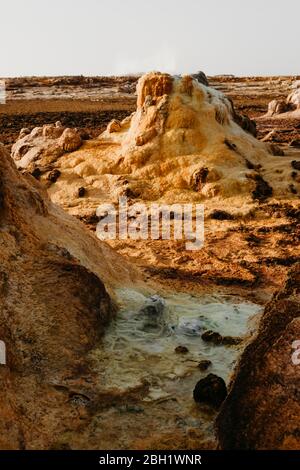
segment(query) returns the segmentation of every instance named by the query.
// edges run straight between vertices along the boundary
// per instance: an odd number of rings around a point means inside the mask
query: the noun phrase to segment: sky
[[[300,75],[300,45],[299,34],[300,0],[104,0],[0,0],[1,21],[0,26],[0,77],[43,75],[107,75],[136,73],[157,70],[173,73],[193,73],[201,69],[208,75],[220,74],[249,75]]]

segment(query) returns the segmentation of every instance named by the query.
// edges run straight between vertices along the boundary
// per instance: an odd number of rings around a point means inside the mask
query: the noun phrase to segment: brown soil
[[[7,103],[0,106],[0,141],[9,146],[16,140],[20,131],[23,127],[31,128],[47,123],[51,123],[59,120],[65,125],[76,127],[94,137],[100,133],[111,119],[121,119],[135,110],[135,88],[138,77],[81,77],[66,77],[40,78],[34,77],[13,79],[9,79],[6,84],[7,92]],[[296,76],[278,77],[249,77],[216,76],[208,78],[210,85],[227,94],[234,102],[237,111],[254,119],[261,117],[266,113],[269,102],[274,99],[285,99]],[[262,138],[271,130],[276,128],[277,135],[274,141],[285,144],[300,138],[299,120],[291,119],[277,119],[275,124],[273,119],[257,120],[258,138]]]
[[[134,108],[131,101],[115,103],[102,103],[86,101],[59,100],[39,101],[9,101],[6,105],[0,106],[0,141],[6,145],[11,146],[17,138],[21,129],[26,127],[31,129],[37,126],[41,126],[45,123],[54,123],[57,121],[61,121],[63,125],[70,127],[77,127],[86,133],[91,137],[95,137],[101,133],[112,119],[122,119],[128,115]]]

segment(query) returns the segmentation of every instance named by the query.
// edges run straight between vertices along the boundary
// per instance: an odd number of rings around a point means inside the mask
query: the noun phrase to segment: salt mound
[[[114,120],[96,140],[85,142],[76,152],[55,155],[43,150],[48,138],[43,128],[42,135],[28,137],[31,148],[26,152],[26,136],[14,145],[12,155],[19,167],[32,172],[38,169],[41,181],[46,181],[51,198],[74,214],[83,215],[92,214],[100,203],[109,200],[115,200],[123,194],[133,199],[139,198],[145,201],[162,200],[166,202],[199,201],[217,196],[223,198],[239,196],[259,197],[266,176],[268,186],[261,198],[270,197],[273,183],[284,193],[284,173],[291,170],[282,168],[287,165],[270,155],[266,144],[258,141],[237,123],[250,128],[249,124],[236,115],[231,101],[220,92],[201,83],[189,76],[173,77],[167,74],[152,72],[141,77],[137,86],[137,111],[121,122]],[[48,175],[52,168],[59,169],[61,176],[50,185]],[[85,197],[79,197],[79,189],[85,188]],[[38,153],[33,150],[34,141],[39,149]],[[34,158],[28,158],[34,152]],[[40,141],[43,136],[44,144]]]
[[[100,137],[99,141],[117,144],[117,171],[130,176],[132,193],[144,199],[157,199],[175,190],[184,191],[193,191],[204,197],[211,197],[220,194],[224,196],[253,191],[255,186],[250,169],[255,167],[268,156],[265,146],[244,131],[235,123],[232,103],[221,93],[200,83],[189,76],[174,78],[167,74],[151,73],[140,78],[137,88],[137,111],[128,119],[119,124],[119,128],[109,126]]]

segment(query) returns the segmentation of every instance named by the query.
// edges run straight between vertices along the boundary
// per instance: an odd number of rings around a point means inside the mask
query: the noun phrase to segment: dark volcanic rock
[[[48,175],[47,178],[50,182],[55,183],[61,174],[61,172],[57,169],[52,170]]]
[[[266,144],[269,151],[272,155],[277,156],[285,156],[285,154],[283,150],[282,150],[280,146],[274,143],[269,143],[267,144]]]
[[[209,330],[202,334],[201,338],[206,342],[210,342],[217,345],[217,344],[221,344],[222,340],[222,335],[217,332],[216,332]]]
[[[269,198],[273,194],[273,190],[271,186],[259,175],[256,175],[255,178],[256,183],[256,187],[252,194],[253,198],[258,200],[262,202]]]
[[[291,147],[300,148],[300,140],[298,139],[293,139],[290,143],[290,145]]]
[[[80,198],[85,196],[86,192],[85,188],[84,187],[80,187],[79,189],[78,187],[78,197],[80,197]]]
[[[211,219],[220,220],[234,220],[234,216],[231,214],[223,210],[215,210],[211,212],[210,217]]]
[[[206,371],[212,364],[213,363],[209,360],[203,360],[201,361],[200,361],[197,367],[201,370],[199,371]]]
[[[224,449],[279,449],[283,450],[300,448],[299,418],[300,414],[300,402],[299,398],[300,382],[299,365],[295,362],[296,356],[295,341],[300,339],[300,267],[298,263],[290,273],[285,286],[283,290],[276,294],[266,307],[261,320],[257,336],[246,348],[235,371],[235,376],[231,384],[228,397],[223,405],[217,420],[217,428],[220,446]]]
[[[177,346],[175,349],[175,352],[178,354],[185,354],[189,352],[189,349],[185,346],[179,345],[181,346]]]
[[[296,170],[300,171],[300,161],[293,160],[291,163],[292,168],[294,168]]]
[[[31,173],[31,174],[34,178],[39,179],[42,173],[39,167],[35,168]]]
[[[251,119],[247,116],[246,115],[242,115],[235,113],[234,118],[235,121],[241,128],[255,137],[257,137],[257,126],[255,121]]]
[[[225,399],[227,395],[227,390],[226,385],[223,379],[219,377],[214,374],[210,374],[203,379],[201,379],[196,385],[193,394],[194,400],[198,403],[205,403],[217,408],[220,406]]]
[[[237,345],[241,343],[242,342],[242,338],[239,337],[225,336],[223,337],[222,338],[222,344],[225,345],[231,346],[232,345]]]
[[[297,190],[293,184],[290,184],[289,187],[290,192],[293,194],[297,194]]]
[[[193,189],[196,191],[200,191],[202,187],[206,182],[209,172],[208,168],[204,167],[202,167],[194,173],[193,178]]]
[[[226,345],[236,345],[241,343],[242,339],[238,337],[226,336],[222,336],[220,333],[209,330],[202,334],[201,338],[206,342],[210,342],[216,345],[221,345],[219,344]]]
[[[207,78],[204,72],[202,71],[200,71],[192,75],[192,77],[198,81],[200,83],[206,86],[209,86],[209,83]]]
[[[257,125],[255,121],[251,119],[246,115],[242,114],[239,114],[236,110],[232,99],[228,97],[226,98],[231,102],[232,114],[234,120],[241,128],[255,137],[257,137]]]

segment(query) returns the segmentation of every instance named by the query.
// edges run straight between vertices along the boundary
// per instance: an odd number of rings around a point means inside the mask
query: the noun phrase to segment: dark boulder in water
[[[198,367],[201,372],[202,370],[202,372],[207,370],[212,364],[213,363],[209,360],[201,360],[198,365],[197,367]]]
[[[189,352],[189,349],[185,346],[180,345],[175,348],[175,352],[178,354],[185,354]]]
[[[216,345],[237,345],[241,343],[242,342],[242,338],[238,337],[228,336],[223,336],[219,333],[211,330],[208,330],[203,333],[201,337],[203,341],[212,343]]]
[[[227,388],[224,380],[220,377],[214,374],[208,374],[205,378],[200,380],[196,385],[193,394],[194,400],[198,403],[205,403],[214,407],[219,408],[225,399],[227,395]]]
[[[209,330],[204,333],[203,333],[201,337],[203,340],[203,341],[212,343],[216,345],[222,343],[222,335],[217,332],[215,332],[213,331]]]

